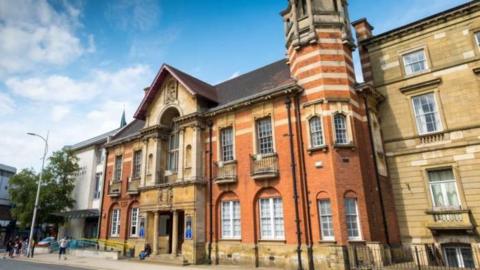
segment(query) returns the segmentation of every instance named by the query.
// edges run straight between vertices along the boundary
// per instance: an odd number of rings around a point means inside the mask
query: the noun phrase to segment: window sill
[[[286,240],[278,240],[270,239],[272,240],[268,239],[260,239],[262,240],[258,240],[259,244],[271,244],[275,245],[284,244],[286,243]]]
[[[349,239],[348,242],[351,243],[357,243],[359,244],[366,243],[366,241],[361,239]]]
[[[224,239],[220,239],[219,242],[241,242],[241,238],[222,238]]]
[[[133,177],[129,180],[133,181],[137,181],[142,179],[141,178],[140,175],[139,177]]]
[[[328,146],[326,145],[320,145],[322,146],[311,147],[307,149],[308,153],[311,154],[315,152],[321,151],[323,152],[327,152],[328,150]]]
[[[356,146],[352,143],[344,144],[335,143],[333,146],[334,148],[341,149],[348,149],[355,150]]]
[[[337,241],[335,240],[321,240],[317,243],[325,245],[330,245],[337,244]]]

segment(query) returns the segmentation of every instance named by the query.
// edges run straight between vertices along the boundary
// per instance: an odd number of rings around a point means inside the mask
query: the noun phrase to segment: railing
[[[429,222],[427,223],[427,227],[433,230],[437,230],[448,229],[448,230],[455,229],[463,230],[473,229],[473,224],[470,218],[470,211],[465,209],[461,210],[441,210],[425,211],[431,218]]]
[[[257,179],[262,179],[273,178],[278,177],[279,172],[278,167],[278,157],[276,153],[265,155],[259,155],[251,156],[251,174],[252,178]]]
[[[140,181],[140,179],[136,179],[134,180],[130,180],[132,181],[128,182],[128,191],[126,191],[130,194],[134,194],[138,193],[139,189]]]
[[[121,181],[115,181],[111,183],[109,187],[109,195],[112,196],[119,196],[121,191]]]
[[[439,142],[444,140],[444,133],[433,133],[435,134],[422,135],[419,139],[421,144],[427,144],[432,143]]]
[[[215,170],[216,172],[215,177],[215,181],[217,184],[230,183],[235,183],[237,180],[237,166],[236,161],[230,161],[228,162],[217,162],[215,165]]]
[[[413,270],[469,270],[478,269],[478,265],[474,263],[479,259],[477,254],[478,248],[466,245],[462,246],[467,249],[471,249],[471,254],[472,258],[465,258],[462,262],[465,266],[462,268],[452,265],[451,259],[446,258],[446,254],[439,248],[434,245],[417,244],[409,247],[396,247],[396,248],[380,245],[367,245],[358,244],[351,245],[346,248],[349,265],[349,270],[358,270],[369,269],[374,270],[379,269],[390,269],[394,270],[398,269]]]

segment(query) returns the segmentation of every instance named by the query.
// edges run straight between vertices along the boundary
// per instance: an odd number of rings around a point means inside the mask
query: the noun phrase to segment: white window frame
[[[237,240],[241,239],[241,216],[240,201],[236,200],[231,200],[233,201],[222,201],[221,208],[221,223],[222,235],[222,239],[233,239]],[[224,221],[228,219],[229,225],[230,234],[227,235],[224,230]],[[235,232],[235,222],[237,219],[240,226],[240,230],[236,236]],[[238,206],[238,218],[235,217],[235,207]],[[228,209],[227,213],[224,212],[225,208],[226,205]]]
[[[475,44],[478,46],[476,47],[480,49],[480,31],[476,31],[474,34]]]
[[[141,170],[143,158],[142,151],[140,148],[139,150],[135,150],[133,153],[133,157],[132,176],[133,179],[137,179],[141,177]],[[138,175],[137,173],[138,171]]]
[[[131,208],[130,219],[130,229],[129,231],[130,237],[138,237],[139,235],[140,216],[140,212],[138,207],[133,207],[135,208]],[[133,233],[133,228],[135,228],[135,233]]]
[[[275,149],[274,130],[273,132],[274,127],[271,116],[265,116],[267,117],[257,118],[255,121],[255,134],[256,150],[257,154],[264,155],[270,155],[275,153]],[[261,122],[269,123],[270,127],[270,135],[268,136],[260,137],[261,134],[260,129],[260,123],[263,123]],[[270,137],[271,141],[271,151],[262,151],[260,140],[264,138],[268,138],[266,137]]]
[[[345,207],[346,205],[348,200],[351,200],[355,202],[355,208],[356,214],[355,212],[356,218],[356,222],[357,226],[358,236],[350,236],[350,233],[348,229],[348,216],[351,216],[351,214],[347,213],[347,209],[348,208],[344,207],[345,211],[345,216],[346,220],[347,230],[348,239],[352,241],[355,241],[362,240],[362,234],[360,220],[359,215],[358,202],[357,198],[345,198],[344,201]]]
[[[279,197],[273,197],[269,198],[259,198],[259,210],[260,232],[260,236],[261,240],[275,240],[273,241],[281,240],[285,240],[285,226],[284,219],[283,204],[283,200]],[[264,219],[262,216],[262,201],[267,201],[269,209],[267,209],[269,216],[264,218],[270,218],[270,230],[271,236],[267,237],[262,234],[264,230],[262,223],[262,219]],[[281,212],[282,216],[278,218],[275,214],[275,207],[279,207],[275,205],[275,201],[280,202],[282,211]],[[281,233],[276,231],[276,225],[275,223],[276,219],[281,219],[283,228]]]
[[[411,101],[412,103],[414,116],[418,134],[421,135],[426,135],[441,132],[443,131],[443,127],[442,120],[440,116],[440,112],[439,107],[436,96],[434,92],[427,92],[429,93],[425,93],[417,95],[411,97]],[[431,96],[434,103],[433,102],[434,107],[434,111],[432,112],[425,113],[421,114],[417,114],[417,111],[415,105],[415,100],[426,96]],[[419,122],[419,118],[424,117],[428,114],[433,114],[435,118],[435,122],[437,126],[435,131],[427,131],[427,126],[423,127],[421,126],[422,124],[420,120]]]
[[[458,264],[458,266],[457,267],[462,268],[466,268],[465,263],[465,261],[461,250],[464,249],[470,249],[470,251],[472,254],[472,259],[475,265],[475,260],[472,248],[465,245],[466,246],[447,246],[443,247],[443,250],[445,261],[448,267],[455,267],[457,266],[451,265],[450,266],[447,256],[447,249],[454,249],[456,254],[455,253],[456,257]]]
[[[429,65],[427,56],[425,48],[420,48],[413,50],[403,53],[402,56],[403,68],[406,76],[410,76],[423,73],[429,70]],[[423,61],[418,61],[410,63],[406,63],[406,57],[413,54],[417,53],[422,51],[423,55]],[[407,69],[407,67],[412,66],[419,63],[423,63],[424,67],[425,68],[419,71],[413,71],[413,69]]]
[[[110,236],[113,237],[119,237],[120,231],[120,215],[121,213],[120,208],[116,208],[112,210],[111,221]]]
[[[453,168],[444,168],[442,169],[431,169],[427,170],[427,174],[428,184],[432,201],[432,203],[433,209],[437,210],[456,209],[461,209],[462,207],[459,190],[458,188],[458,184],[455,177],[455,172],[454,174]],[[436,185],[440,184],[441,186],[441,192],[444,199],[448,198],[447,193],[445,186],[445,184],[450,184],[453,182],[455,186],[455,191],[457,196],[458,206],[437,206],[435,200],[433,189],[432,185]],[[445,170],[451,170],[453,177],[453,179],[446,180],[442,181],[432,181],[431,182],[429,173],[432,172],[438,171],[442,171]]]
[[[93,198],[96,200],[101,198],[102,184],[102,179],[103,173],[99,172],[101,173],[95,173],[94,193]]]
[[[170,172],[174,173],[178,171],[179,159],[179,143],[180,137],[179,139],[180,134],[178,132],[174,132],[169,136],[168,143],[167,164],[167,168]]]
[[[333,116],[333,122],[332,120],[333,125],[335,144],[338,145],[346,145],[351,144],[352,141],[350,137],[349,130],[349,120],[347,115],[343,113],[335,113]],[[345,142],[339,142],[338,139],[338,134],[337,125],[336,121],[337,117],[343,117],[345,128],[344,126],[345,132]]]
[[[234,141],[234,130],[232,126],[228,126],[221,129],[220,130],[220,156],[222,161],[225,162],[233,161],[235,160]],[[227,131],[229,131],[229,135],[232,136],[228,139],[230,140],[230,144],[225,144],[228,133]],[[225,153],[230,152],[228,157],[232,157],[230,159],[226,159],[227,154]],[[228,147],[230,147],[230,150],[228,150]]]
[[[315,115],[308,119],[308,123],[310,140],[310,147],[312,148],[316,148],[321,147],[325,145],[323,122],[322,118],[318,115]],[[317,120],[318,122],[318,126],[319,130],[313,130],[312,127],[312,122],[314,121]],[[321,143],[317,145],[314,141],[314,135],[319,136]]]
[[[122,180],[123,166],[123,156],[121,155],[117,155],[115,156],[114,171],[114,182],[118,182]],[[119,166],[119,168],[116,167]]]
[[[319,219],[320,225],[321,235],[321,239],[325,241],[334,241],[335,239],[335,234],[333,224],[333,214],[331,206],[331,201],[328,199],[319,199],[317,204],[318,204]],[[324,214],[326,213],[322,213],[322,202],[324,202],[328,203],[328,206],[330,213]],[[329,224],[330,228],[326,228],[322,225],[324,225],[323,219],[326,217],[327,219],[329,216],[330,220],[328,221],[327,221],[330,225]],[[331,230],[332,235],[326,235],[327,230],[328,231]]]

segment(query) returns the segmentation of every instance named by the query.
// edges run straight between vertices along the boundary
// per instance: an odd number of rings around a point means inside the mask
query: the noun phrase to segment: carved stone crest
[[[172,79],[171,79],[166,83],[165,88],[165,103],[168,104],[173,102],[177,100],[177,84],[176,80]]]

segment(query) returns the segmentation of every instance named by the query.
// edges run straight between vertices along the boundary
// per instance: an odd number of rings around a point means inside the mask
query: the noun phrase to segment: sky
[[[39,169],[43,147],[42,140],[25,134],[30,131],[45,136],[49,130],[49,152],[54,151],[118,127],[123,109],[130,122],[143,94],[143,89],[150,85],[162,63],[167,63],[211,84],[216,84],[285,57],[283,25],[279,12],[286,7],[286,0],[119,0],[113,1],[61,0],[1,0],[0,8],[0,163],[16,167]],[[375,28],[374,33],[378,34],[421,18],[466,2],[466,0],[349,0],[351,21],[366,17]],[[355,65],[358,70],[358,56]]]

